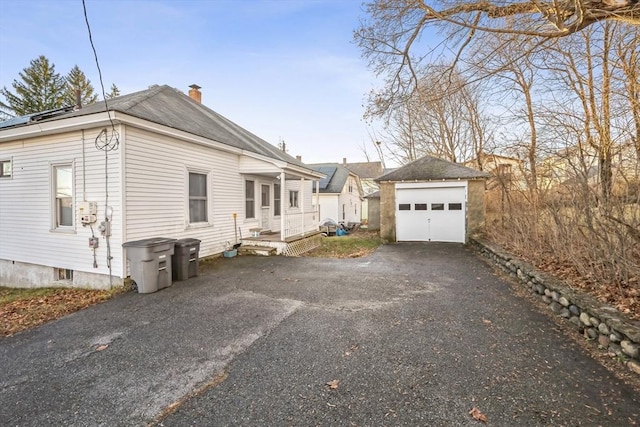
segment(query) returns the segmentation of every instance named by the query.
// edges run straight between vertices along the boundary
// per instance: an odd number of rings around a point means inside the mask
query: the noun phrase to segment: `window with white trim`
[[[74,212],[73,208],[74,204],[73,177],[73,166],[70,162],[69,164],[62,164],[52,165],[51,173],[52,177],[53,223],[54,228],[70,228],[74,226]]]
[[[193,172],[189,172],[189,179],[188,177],[189,185],[189,223],[200,223],[207,222],[208,218],[208,203],[207,180],[207,174]]]
[[[280,184],[274,184],[274,216],[280,216],[281,214],[281,188]]]
[[[298,198],[298,191],[296,190],[290,190],[289,193],[289,197],[290,201],[289,202],[289,206],[293,208],[297,208],[299,203]]]
[[[249,219],[250,218],[255,218],[255,185],[254,181],[250,180],[245,180],[245,218]]]
[[[0,179],[5,178],[11,178],[12,176],[12,160],[8,159],[4,159],[6,160],[0,160]]]

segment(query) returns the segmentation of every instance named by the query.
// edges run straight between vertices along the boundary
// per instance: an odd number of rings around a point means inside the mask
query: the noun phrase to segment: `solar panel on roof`
[[[326,189],[337,169],[336,167],[320,167],[316,169],[316,170],[326,175],[326,178],[320,179],[319,184],[320,190]]]
[[[17,117],[4,121],[0,122],[0,128],[6,128],[14,126],[16,126],[28,123],[30,119],[30,116],[19,116],[21,117]]]

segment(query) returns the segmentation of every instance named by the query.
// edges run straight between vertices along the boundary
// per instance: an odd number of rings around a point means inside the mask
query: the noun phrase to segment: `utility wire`
[[[112,266],[111,262],[113,258],[111,254],[110,240],[109,236],[111,227],[110,226],[108,196],[108,152],[117,149],[119,144],[119,137],[109,110],[107,99],[104,87],[103,79],[96,49],[93,40],[90,26],[88,18],[85,0],[82,0],[84,18],[88,32],[89,40],[94,56],[95,61],[98,72],[100,85],[106,110],[111,126],[112,132],[110,138],[106,129],[102,130],[95,140],[95,145],[98,150],[104,151],[105,155],[105,231],[105,235],[107,254],[107,263],[109,270],[109,285],[112,286]],[[104,135],[104,142],[100,140]],[[115,142],[112,141],[115,137]]]

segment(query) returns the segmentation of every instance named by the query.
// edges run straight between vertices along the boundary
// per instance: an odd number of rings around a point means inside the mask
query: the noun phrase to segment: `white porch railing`
[[[318,211],[313,211],[311,212],[306,212],[302,213],[298,212],[287,212],[285,215],[285,227],[282,233],[282,237],[286,238],[311,232],[318,231]]]

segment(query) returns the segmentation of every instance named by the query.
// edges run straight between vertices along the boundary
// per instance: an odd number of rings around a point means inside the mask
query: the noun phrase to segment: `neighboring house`
[[[359,177],[362,189],[362,194],[364,198],[362,202],[361,217],[361,222],[364,224],[368,224],[368,200],[367,196],[379,190],[378,183],[374,180],[383,174],[382,162],[367,162],[347,163],[347,159],[343,158],[343,166],[344,166]]]
[[[484,200],[485,182],[489,174],[457,164],[430,156],[425,156],[378,178],[380,186],[380,236],[387,241],[433,241],[466,243],[469,237],[483,230],[485,206]]]
[[[102,289],[121,282],[129,273],[122,243],[154,237],[201,239],[200,256],[219,254],[227,247],[256,230],[271,230],[279,252],[286,252],[286,245],[318,232],[318,214],[313,208],[312,184],[324,176],[201,104],[199,87],[193,85],[188,95],[168,86],[153,86],[146,90],[108,100],[108,113],[104,101],[81,108],[62,109],[0,122],[0,285],[21,286],[48,286],[53,283]]]
[[[320,221],[329,218],[338,222],[351,223],[360,223],[361,219],[362,203],[362,191],[359,178],[357,175],[345,167],[337,163],[308,164],[308,166],[316,171],[327,176],[319,181],[319,213]]]
[[[486,172],[492,175],[487,182],[488,189],[501,188],[508,190],[515,189],[526,189],[526,182],[524,174],[524,162],[516,158],[490,153],[482,153],[479,157],[462,163],[465,166]]]
[[[598,154],[594,147],[575,145],[558,151],[543,159],[538,166],[539,187],[543,189],[555,189],[559,186],[570,188],[574,185],[586,183],[591,187],[597,187],[600,183],[600,168]],[[640,182],[640,169],[638,168],[640,156],[632,141],[614,144],[611,149],[612,177],[613,194],[622,195],[628,192],[636,192]]]

